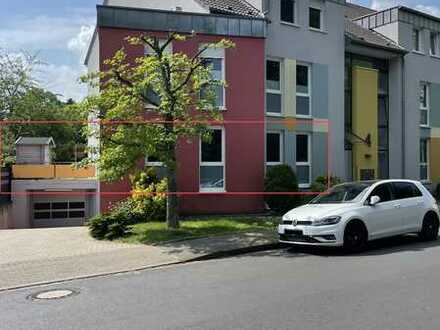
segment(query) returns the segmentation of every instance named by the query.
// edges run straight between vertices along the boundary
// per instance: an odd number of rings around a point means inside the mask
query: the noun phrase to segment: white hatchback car
[[[312,200],[309,204],[293,209],[284,215],[278,229],[280,243],[284,243],[329,246],[342,246],[352,251],[361,250],[370,240],[410,233],[418,233],[423,240],[436,240],[438,236],[440,215],[437,203],[428,190],[419,182],[407,180],[383,180],[379,181],[345,183],[336,186]]]

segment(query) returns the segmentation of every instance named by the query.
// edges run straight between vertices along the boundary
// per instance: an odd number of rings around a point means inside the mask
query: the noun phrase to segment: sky
[[[12,53],[19,53],[24,52],[37,55],[44,64],[39,66],[34,74],[39,84],[43,87],[57,94],[59,98],[65,100],[69,98],[79,101],[86,95],[86,86],[80,84],[78,78],[86,72],[83,64],[89,41],[93,33],[96,17],[96,4],[103,0],[0,0],[3,4],[0,14],[0,48]],[[440,17],[440,0],[346,0],[348,1],[370,7],[379,10],[398,5],[405,5]]]

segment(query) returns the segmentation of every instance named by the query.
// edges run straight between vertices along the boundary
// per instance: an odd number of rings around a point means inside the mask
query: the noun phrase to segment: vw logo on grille
[[[298,220],[293,220],[293,226],[297,226],[298,222]]]

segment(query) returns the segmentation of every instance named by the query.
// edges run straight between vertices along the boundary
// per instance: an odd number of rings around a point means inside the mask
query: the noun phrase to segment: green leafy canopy
[[[139,159],[147,155],[155,157],[172,172],[176,169],[176,149],[180,141],[200,136],[205,140],[210,140],[210,124],[214,121],[221,121],[221,115],[215,101],[216,97],[215,90],[217,86],[226,86],[226,82],[213,79],[211,68],[206,66],[203,57],[206,51],[213,48],[231,48],[235,45],[228,40],[205,44],[191,56],[180,52],[172,53],[167,51],[170,45],[185,42],[195,35],[187,36],[171,33],[166,40],[146,35],[135,36],[126,38],[129,47],[143,47],[149,50],[148,54],[132,59],[127,54],[125,48],[118,50],[113,57],[105,61],[106,70],[89,74],[82,80],[100,90],[98,94],[87,98],[82,104],[83,110],[90,116],[99,118],[103,124],[99,132],[99,156],[91,159],[98,162],[101,179],[108,180],[117,180],[137,170]],[[89,129],[88,135],[96,134],[97,130],[93,128]]]

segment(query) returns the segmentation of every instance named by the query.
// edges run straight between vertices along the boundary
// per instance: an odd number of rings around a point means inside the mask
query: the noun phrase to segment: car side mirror
[[[380,197],[375,195],[376,196],[372,196],[370,199],[369,205],[371,206],[375,206],[376,205],[381,201]]]

